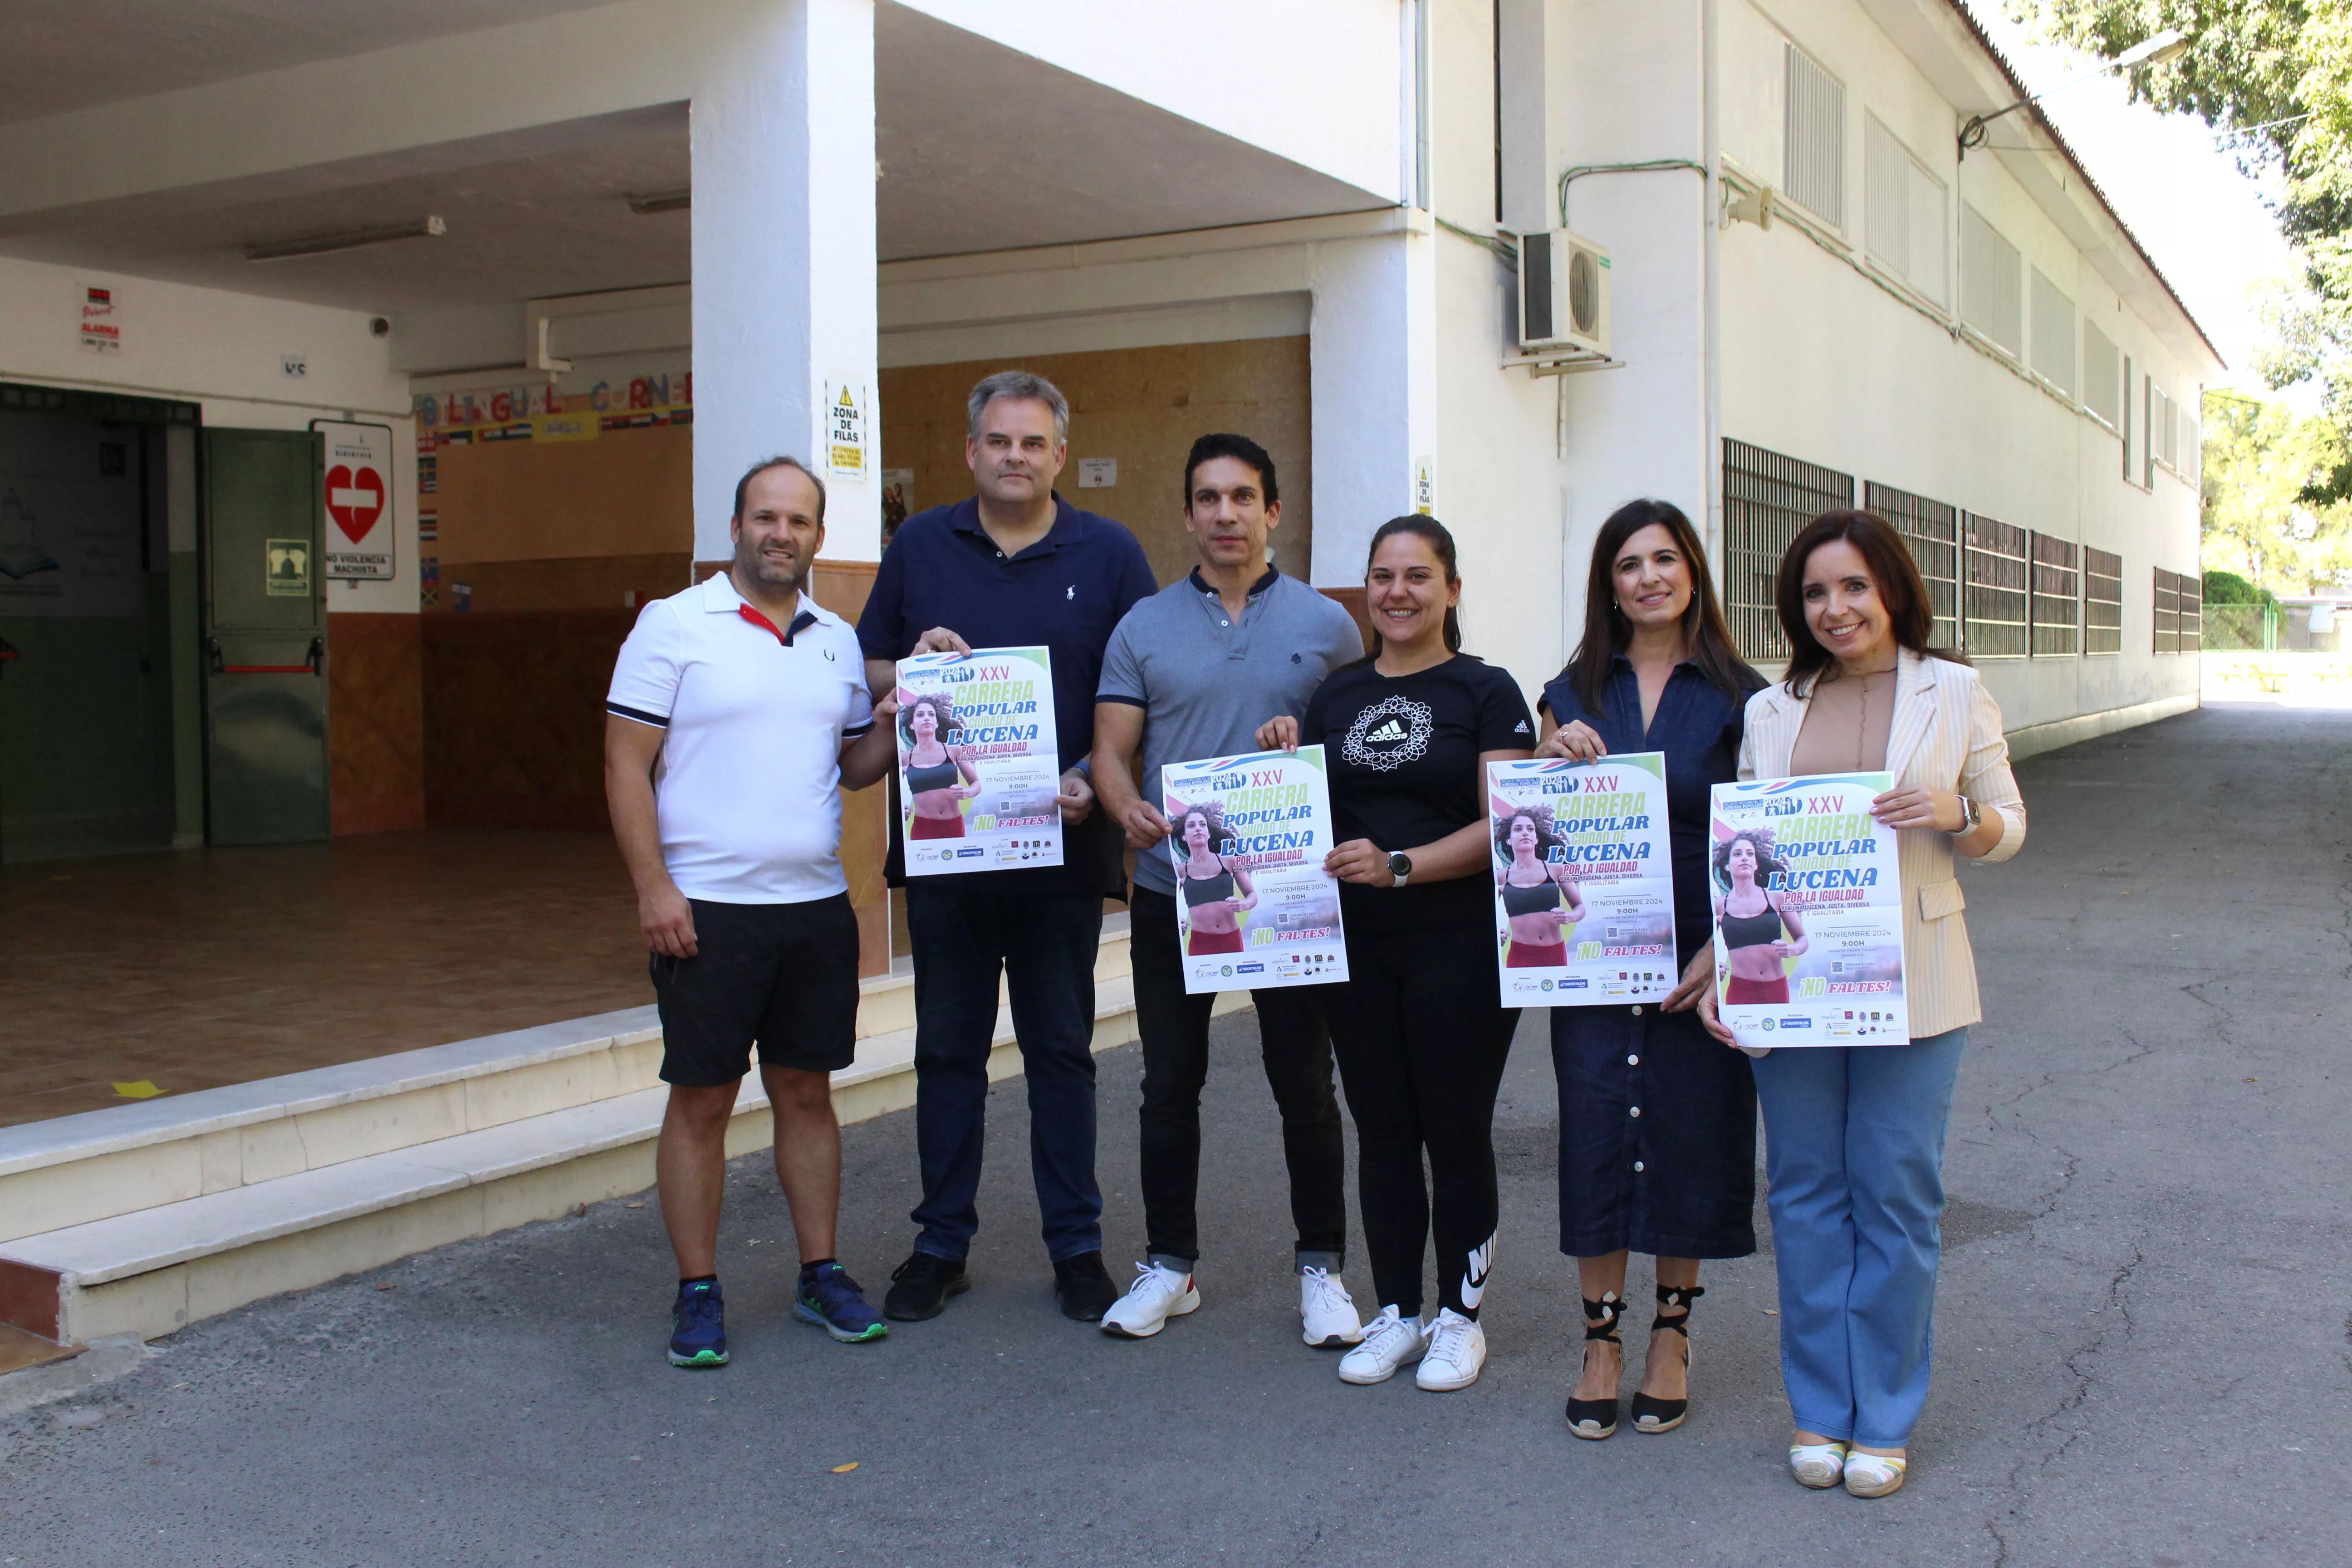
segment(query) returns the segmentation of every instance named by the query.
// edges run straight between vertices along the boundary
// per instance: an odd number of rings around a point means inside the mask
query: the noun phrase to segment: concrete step
[[[139,1212],[641,1091],[656,1084],[662,1046],[656,1010],[646,1006],[0,1130],[0,1252],[16,1238]],[[859,1037],[875,1040],[911,1030],[915,1021],[911,967],[860,981]],[[1130,973],[1124,916],[1108,920],[1095,970],[1098,986],[1124,979]]]
[[[656,1084],[92,1220],[59,1226],[0,1243],[0,1321],[63,1342],[130,1332],[151,1338],[265,1296],[308,1287],[450,1242],[562,1215],[575,1205],[647,1189],[667,1091]],[[834,1079],[835,1111],[845,1123],[907,1108],[914,1103],[913,1030],[866,1035],[854,1064]],[[1099,981],[1094,1049],[1105,1050],[1134,1037],[1131,981],[1122,974]],[[747,1080],[728,1139],[730,1156],[768,1147],[772,1129],[756,1075]],[[1022,1070],[1008,1008],[1000,1009],[989,1074],[1001,1080]],[[1246,993],[1220,997],[1219,1012],[1247,1006]]]

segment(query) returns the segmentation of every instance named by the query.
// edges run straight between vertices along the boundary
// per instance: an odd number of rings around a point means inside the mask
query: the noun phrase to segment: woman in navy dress
[[[1752,1255],[1756,1099],[1748,1058],[1710,1039],[1693,1009],[1713,973],[1707,866],[1710,786],[1736,779],[1746,696],[1766,684],[1736,653],[1720,613],[1701,542],[1685,515],[1666,501],[1637,500],[1620,509],[1602,525],[1591,563],[1583,638],[1567,668],[1544,690],[1540,712],[1545,734],[1537,754],[1587,761],[1612,753],[1664,752],[1677,945],[1685,966],[1680,984],[1662,1005],[1556,1007],[1549,1014],[1559,1097],[1561,1251],[1578,1260],[1587,1340],[1581,1379],[1566,1405],[1572,1434],[1600,1439],[1615,1432],[1622,1351],[1619,1331],[1629,1250],[1654,1255],[1657,1306],[1642,1382],[1631,1405],[1636,1431],[1660,1434],[1680,1426],[1687,1410],[1688,1320],[1702,1260]]]

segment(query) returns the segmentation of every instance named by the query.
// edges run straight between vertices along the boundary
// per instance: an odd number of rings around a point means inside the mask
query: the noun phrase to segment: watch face
[[[1412,868],[1412,863],[1407,856],[1402,853],[1392,853],[1389,858],[1389,867],[1393,876],[1402,877],[1409,875]]]

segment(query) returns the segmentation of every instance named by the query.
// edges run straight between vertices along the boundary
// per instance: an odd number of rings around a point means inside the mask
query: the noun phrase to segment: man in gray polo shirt
[[[1100,1322],[1107,1335],[1144,1339],[1198,1307],[1196,1199],[1200,1151],[1199,1098],[1206,1077],[1212,995],[1185,993],[1166,818],[1158,807],[1162,764],[1253,752],[1257,726],[1275,714],[1297,714],[1330,670],[1363,655],[1361,634],[1343,606],[1268,565],[1267,539],[1282,515],[1274,463],[1262,447],[1242,436],[1213,433],[1195,441],[1186,465],[1185,522],[1200,557],[1189,576],[1133,606],[1110,637],[1098,685],[1092,769],[1098,801],[1138,852],[1131,911],[1133,983],[1144,1058],[1140,1165],[1150,1256],[1134,1284]],[[1305,1342],[1321,1348],[1343,1348],[1360,1338],[1360,1319],[1339,1278],[1346,1237],[1343,1133],[1332,1084],[1332,1056],[1318,999],[1310,988],[1254,992],[1265,1070],[1281,1116],[1291,1190]]]

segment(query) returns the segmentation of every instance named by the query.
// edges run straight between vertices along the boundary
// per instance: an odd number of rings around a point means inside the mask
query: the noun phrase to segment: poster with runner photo
[[[1717,994],[1721,1019],[1743,1048],[1907,1044],[1910,1038],[1904,978],[1903,901],[1895,834],[1870,816],[1871,801],[1894,785],[1891,773],[1874,772],[1720,784],[1712,787],[1709,879],[1714,918]]]
[[[1168,846],[1176,880],[1178,915],[1187,993],[1193,994],[1344,982],[1349,976],[1337,879],[1323,870],[1325,858],[1336,845],[1322,745],[1170,764],[1161,769],[1162,810],[1171,828]]]
[[[1588,764],[1549,758],[1487,763],[1490,849],[1500,991],[1505,1006],[1554,1006],[1660,1002],[1675,989],[1680,971],[1676,950],[1663,752],[1611,756]]]
[[[1040,647],[913,656],[897,665],[900,815],[906,874],[915,876],[1063,864],[1063,840],[1057,799],[1060,775],[1049,649]]]

